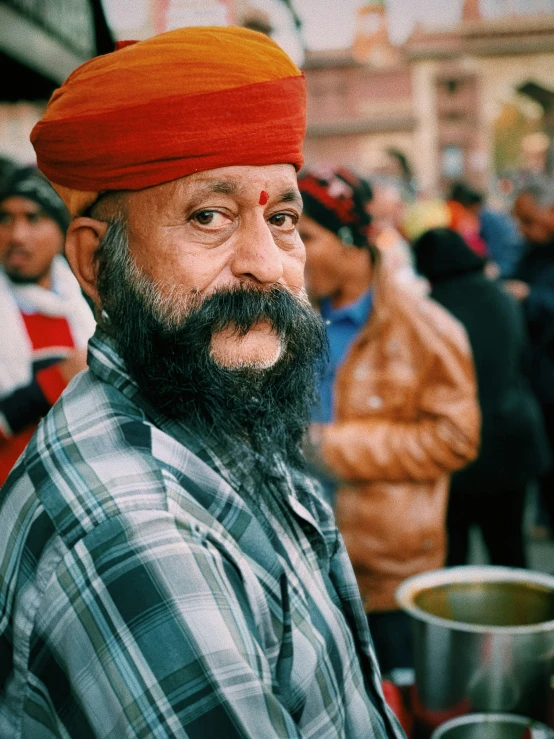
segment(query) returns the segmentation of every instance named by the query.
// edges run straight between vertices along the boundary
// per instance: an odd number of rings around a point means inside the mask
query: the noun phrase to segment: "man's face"
[[[519,224],[522,234],[529,243],[538,245],[547,243],[552,239],[554,235],[552,231],[544,222],[541,216],[545,216],[548,209],[542,207],[537,204],[533,196],[529,193],[522,193],[516,200],[514,206],[514,214]]]
[[[297,296],[302,291],[305,254],[297,229],[302,203],[297,187],[295,170],[291,164],[264,166],[234,166],[198,173],[173,182],[129,194],[127,202],[127,222],[130,252],[139,271],[155,284],[162,298],[174,305],[176,321],[183,318],[188,310],[219,290],[248,286],[262,289],[277,285],[284,287]],[[229,367],[269,367],[279,359],[283,348],[280,340],[267,321],[261,320],[244,335],[237,335],[232,325],[214,334],[211,343],[212,356],[219,364]]]
[[[235,167],[199,174],[172,184],[124,196],[125,223],[113,213],[95,214],[112,221],[96,253],[98,297],[104,313],[103,323],[144,397],[159,411],[184,420],[203,434],[246,440],[260,453],[271,456],[279,448],[293,459],[298,459],[298,444],[306,427],[315,391],[315,370],[324,353],[326,340],[323,322],[309,304],[303,290],[304,249],[296,229],[301,203],[292,166]]]
[[[42,211],[40,205],[25,197],[13,196],[0,202],[0,261],[6,273],[14,282],[39,284],[44,287],[49,287],[51,265],[54,257],[62,251],[64,239],[62,232],[56,222]]]
[[[303,215],[300,220],[299,231],[306,250],[306,267],[305,274],[307,291],[311,298],[316,301],[335,295],[342,287],[345,278],[343,274],[344,254],[344,246],[338,237],[332,232],[322,226],[310,217]]]

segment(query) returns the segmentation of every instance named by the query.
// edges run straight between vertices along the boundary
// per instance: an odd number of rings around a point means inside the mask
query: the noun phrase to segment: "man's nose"
[[[269,225],[261,213],[245,223],[238,236],[238,243],[234,253],[231,265],[231,269],[234,276],[241,279],[248,279],[259,284],[273,284],[279,282],[283,275],[283,252],[275,242]]]
[[[21,218],[15,218],[11,225],[9,232],[8,241],[12,243],[23,244],[26,242],[29,234],[29,226],[25,219]]]

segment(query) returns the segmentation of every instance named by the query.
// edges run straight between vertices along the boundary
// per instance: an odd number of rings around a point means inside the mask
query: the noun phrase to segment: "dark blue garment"
[[[531,375],[533,387],[541,404],[554,405],[554,240],[548,244],[536,246],[528,249],[524,255],[514,276],[530,285],[530,294],[523,303],[533,349]]]
[[[322,423],[328,423],[332,421],[334,416],[334,388],[337,371],[346,358],[348,353],[356,338],[367,322],[371,312],[373,301],[372,291],[367,291],[356,302],[333,310],[330,299],[323,300],[320,307],[322,317],[325,321],[327,335],[329,343],[329,361],[322,376],[320,386],[320,401],[318,406],[314,408],[312,415],[312,421]]]
[[[517,227],[515,220],[508,213],[501,211],[496,211],[485,207],[480,210],[479,216],[480,226],[480,234],[487,246],[489,258],[498,265],[501,277],[508,277],[512,276],[525,249],[525,242]]]

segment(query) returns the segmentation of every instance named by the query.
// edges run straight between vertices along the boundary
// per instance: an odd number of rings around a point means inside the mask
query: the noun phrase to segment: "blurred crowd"
[[[328,360],[320,378],[319,398],[305,442],[306,461],[337,517],[366,606],[383,672],[411,665],[412,644],[408,616],[396,608],[394,592],[407,576],[442,566],[467,563],[470,527],[479,526],[492,564],[526,567],[523,516],[530,483],[537,483],[541,495],[536,522],[548,530],[554,519],[554,188],[545,178],[525,186],[503,210],[489,207],[487,194],[458,181],[440,198],[413,197],[395,182],[375,180],[346,168],[305,168],[298,175],[305,210],[298,227],[307,251],[306,286],[311,302],[318,308],[325,323],[329,345]],[[70,218],[58,196],[37,170],[0,161],[0,485],[6,478],[39,422],[76,374],[86,368],[86,347],[95,325],[93,305],[83,296],[63,257],[64,234]]]

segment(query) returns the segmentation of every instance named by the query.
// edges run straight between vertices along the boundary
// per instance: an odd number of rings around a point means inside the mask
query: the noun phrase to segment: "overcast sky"
[[[327,48],[348,46],[352,39],[356,10],[361,5],[361,0],[293,0],[293,4],[304,21],[304,37],[307,48]],[[460,20],[463,0],[386,0],[389,17],[389,31],[392,42],[402,42],[409,34],[418,20],[428,26],[450,26]],[[512,13],[529,13],[554,12],[554,0],[480,0],[481,13],[487,18]]]
[[[352,40],[356,11],[360,4],[360,0],[293,0],[294,5],[304,22],[304,37],[307,48],[327,48],[348,46]],[[389,16],[389,26],[391,39],[396,42],[404,40],[411,30],[416,19],[421,19],[427,22],[438,22],[448,25],[456,22],[460,15],[460,0],[396,0],[387,0]]]
[[[306,47],[312,49],[348,47],[352,43],[357,9],[364,0],[291,0],[303,22],[303,36]],[[408,35],[417,21],[430,25],[452,25],[460,19],[463,0],[386,0],[389,17],[389,32],[393,42],[402,42]],[[140,25],[139,19],[148,13],[149,0],[103,0],[109,20],[118,36],[125,35],[124,28]],[[484,15],[490,17],[503,13],[518,12],[554,12],[554,0],[481,0],[481,10]],[[288,19],[280,0],[249,0],[252,4],[269,10],[277,26],[284,24],[282,38],[276,38],[289,53],[293,53],[285,36],[291,32],[285,27]],[[200,8],[212,5],[198,0],[166,0],[170,16],[172,8],[176,9],[176,18],[183,18],[183,7]],[[202,14],[199,10],[193,10],[192,17],[200,18]]]

